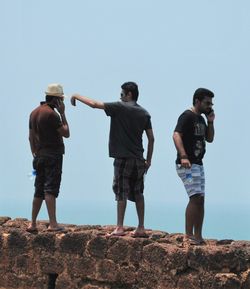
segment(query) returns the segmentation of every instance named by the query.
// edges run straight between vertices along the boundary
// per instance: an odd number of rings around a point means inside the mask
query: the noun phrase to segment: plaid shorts
[[[46,193],[54,195],[56,197],[58,196],[60,187],[62,170],[62,165],[63,159],[62,155],[52,155],[50,156],[36,156],[33,161],[33,167],[36,171],[35,186],[35,192],[34,196],[40,198],[44,199]]]
[[[123,158],[116,158],[114,161],[114,173],[113,186],[113,190],[116,196],[116,201],[129,200],[135,202],[137,196],[142,196],[144,188],[144,175],[146,171],[145,160],[141,159]]]
[[[186,168],[179,166],[181,165],[176,165],[177,174],[181,179],[183,183],[189,197],[194,196],[192,195],[198,194],[205,195],[205,180],[204,169],[202,165],[192,164],[191,168]]]

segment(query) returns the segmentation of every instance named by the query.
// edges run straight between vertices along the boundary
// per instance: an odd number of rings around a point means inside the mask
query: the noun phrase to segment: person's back
[[[143,150],[142,136],[144,131],[151,127],[150,116],[148,112],[134,101],[126,102],[119,102],[105,103],[105,111],[108,116],[111,116],[111,121],[110,132],[109,145],[110,157],[118,158],[136,158],[143,159]]]
[[[32,220],[30,225],[27,229],[28,232],[37,232],[36,220],[42,204],[43,200],[46,202],[50,224],[47,230],[56,231],[63,229],[58,224],[56,218],[56,198],[58,197],[60,189],[64,149],[63,137],[69,138],[70,134],[69,129],[65,114],[64,95],[62,86],[59,84],[49,84],[46,94],[46,102],[41,102],[41,105],[31,112],[29,122],[29,138],[31,151],[34,158],[33,161],[33,167],[36,172],[35,185],[35,190],[32,208]]]
[[[61,125],[61,121],[59,116],[48,103],[40,103],[42,104],[33,111],[30,116],[30,128],[32,128],[36,137],[38,151],[36,152],[40,155],[53,153],[52,154],[64,154],[64,148],[63,139],[61,135],[59,134],[58,129]]]

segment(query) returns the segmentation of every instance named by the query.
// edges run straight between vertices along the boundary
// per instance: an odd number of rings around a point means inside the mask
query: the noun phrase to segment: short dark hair
[[[199,88],[194,92],[193,99],[193,105],[195,105],[196,100],[202,101],[205,97],[209,97],[213,98],[214,97],[214,93],[211,91],[205,88]]]
[[[56,99],[56,96],[48,95],[46,95],[46,102],[51,102],[55,97]]]
[[[132,99],[136,101],[138,100],[139,93],[138,86],[135,82],[125,82],[125,83],[121,85],[121,87],[124,91],[126,95],[127,95],[130,91],[132,95]]]

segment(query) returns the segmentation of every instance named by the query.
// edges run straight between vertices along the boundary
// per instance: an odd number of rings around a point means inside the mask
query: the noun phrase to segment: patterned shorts
[[[116,196],[116,201],[129,200],[135,202],[135,200],[143,195],[144,185],[144,176],[146,169],[145,164],[145,160],[139,159],[116,158],[114,161],[114,173],[113,186],[113,190]]]
[[[62,165],[63,159],[62,155],[54,155],[50,156],[36,156],[33,161],[33,167],[36,171],[35,188],[35,192],[34,196],[39,198],[43,198],[44,199],[46,193],[54,195],[56,197],[58,196],[60,187],[62,170]]]
[[[192,195],[199,194],[204,195],[205,193],[205,180],[204,169],[202,165],[192,164],[191,168],[186,168],[179,166],[181,165],[176,165],[177,174],[181,179],[183,183],[189,197],[194,196]]]

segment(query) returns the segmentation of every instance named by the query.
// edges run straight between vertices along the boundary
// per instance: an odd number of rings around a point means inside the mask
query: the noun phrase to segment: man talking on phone
[[[185,223],[186,236],[190,243],[194,245],[199,245],[204,243],[202,235],[202,230],[204,215],[205,178],[203,164],[202,160],[205,153],[206,142],[213,142],[214,136],[214,121],[215,117],[212,100],[214,96],[213,92],[205,88],[199,88],[194,92],[193,99],[193,107],[183,112],[179,117],[173,136],[174,143],[177,149],[176,170],[184,185],[189,198],[189,202],[186,209],[185,219]],[[206,122],[202,115],[203,113],[206,118]]]
[[[60,187],[64,149],[63,137],[67,138],[70,136],[69,127],[65,115],[65,111],[63,87],[59,84],[54,83],[49,85],[46,92],[46,101],[41,103],[41,105],[34,109],[30,115],[29,124],[29,140],[32,154],[34,158],[33,163],[34,170],[36,171],[35,188],[32,211],[32,221],[27,231],[32,233],[37,231],[36,220],[42,204],[43,200],[45,200],[49,217],[49,231],[59,231],[64,229],[58,225],[56,218],[56,199],[58,196]]]

